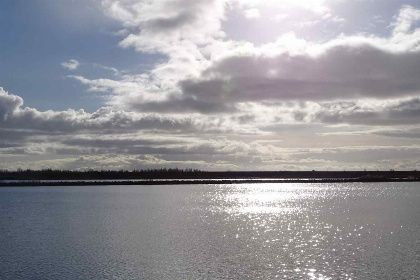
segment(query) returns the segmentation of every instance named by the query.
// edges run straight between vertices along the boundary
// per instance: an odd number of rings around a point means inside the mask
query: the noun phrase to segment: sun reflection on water
[[[227,224],[241,225],[235,229],[236,233],[234,240],[247,249],[254,248],[250,253],[260,260],[266,258],[267,266],[273,269],[278,266],[277,278],[289,279],[293,278],[306,279],[336,279],[338,275],[340,279],[351,279],[351,275],[343,273],[339,274],[334,274],[338,269],[338,261],[332,256],[337,253],[332,251],[329,242],[342,242],[343,233],[335,230],[328,220],[320,219],[320,213],[324,210],[319,207],[325,201],[329,200],[333,197],[340,199],[334,189],[327,185],[307,184],[244,184],[232,186],[220,186],[218,194],[213,196],[216,208],[212,209],[218,213],[226,213],[225,219]],[[347,241],[354,236],[345,235]],[[345,247],[342,252],[346,254]]]
[[[384,240],[394,240],[393,246],[398,250],[402,241],[396,239],[396,234],[408,229],[398,226],[399,220],[395,217],[396,197],[402,201],[406,200],[411,190],[398,185],[364,184],[347,183],[341,184],[274,184],[248,184],[208,186],[206,196],[200,201],[198,211],[205,205],[205,214],[202,218],[206,228],[223,237],[223,245],[229,253],[234,248],[239,266],[260,276],[253,279],[353,279],[359,275],[369,276],[369,268],[364,264],[371,261],[371,256],[391,256],[392,252],[381,253],[386,246]],[[237,263],[232,258],[231,263]],[[376,271],[381,276],[382,271]],[[384,279],[378,276],[374,279]],[[395,207],[389,207],[390,203]]]
[[[229,194],[224,198],[228,205],[226,211],[231,214],[275,214],[287,212],[289,213],[299,211],[300,206],[295,201],[302,199],[311,195],[311,194],[305,191],[308,187],[302,184],[284,184],[280,188],[278,184],[246,184],[235,186]]]

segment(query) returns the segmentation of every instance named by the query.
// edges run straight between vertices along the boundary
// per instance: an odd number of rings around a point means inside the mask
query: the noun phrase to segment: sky
[[[210,170],[420,170],[420,2],[416,0],[115,0],[14,0],[0,2],[0,169],[69,169],[74,170],[105,169],[192,168]]]

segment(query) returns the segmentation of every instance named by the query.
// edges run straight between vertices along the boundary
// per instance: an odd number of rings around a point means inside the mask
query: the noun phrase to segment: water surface
[[[28,188],[0,188],[0,279],[418,279],[420,272],[420,185],[416,183],[378,183],[374,184],[350,183],[346,184],[255,184],[221,185],[46,187]]]

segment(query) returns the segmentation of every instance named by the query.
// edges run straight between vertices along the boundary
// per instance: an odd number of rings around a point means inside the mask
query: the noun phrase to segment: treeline
[[[203,171],[195,169],[162,168],[160,169],[155,169],[135,170],[131,171],[125,170],[89,170],[83,171],[61,170],[43,169],[45,170],[20,170],[12,171],[0,170],[0,180],[109,180],[172,179],[354,179],[358,178],[363,179],[383,179],[387,178],[391,179],[412,178],[410,179],[420,178],[420,172],[415,170],[413,171],[396,171],[392,170],[388,171]]]
[[[83,171],[63,170],[44,169],[42,170],[31,170],[29,169],[25,170],[19,169],[15,171],[0,170],[0,180],[85,180],[128,179],[141,179],[164,178],[179,178],[179,176],[183,177],[185,175],[199,178],[198,174],[203,172],[197,169],[162,168],[160,169],[150,169],[127,171],[129,170],[87,170]]]

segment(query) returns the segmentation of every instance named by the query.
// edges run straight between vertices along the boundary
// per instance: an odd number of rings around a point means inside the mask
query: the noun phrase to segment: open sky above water
[[[420,71],[420,3],[415,0],[280,0],[118,0],[25,1],[27,0],[0,1],[0,165],[2,169],[30,168],[89,169],[134,169],[172,167],[211,170],[363,170],[420,169]]]

